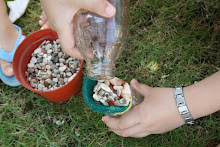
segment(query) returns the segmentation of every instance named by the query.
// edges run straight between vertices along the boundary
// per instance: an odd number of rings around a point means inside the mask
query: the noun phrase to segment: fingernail
[[[105,116],[103,117],[102,118],[103,123],[104,122],[109,120],[110,118],[110,116]]]
[[[41,19],[39,22],[40,26],[43,22]]]
[[[108,16],[113,16],[115,12],[115,8],[113,6],[109,5],[106,9],[105,11]]]
[[[41,19],[44,17],[41,15],[40,18]]]
[[[137,83],[139,82],[135,79],[132,79],[131,82],[132,87],[133,86]]]

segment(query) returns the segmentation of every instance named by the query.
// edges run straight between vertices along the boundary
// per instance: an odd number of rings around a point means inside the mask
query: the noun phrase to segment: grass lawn
[[[218,71],[220,67],[220,1],[216,0],[209,1],[201,0],[168,0],[164,1],[154,0],[130,0],[130,34],[124,51],[117,61],[117,69],[116,76],[121,78],[128,82],[133,78],[151,86],[170,87],[183,84],[186,86],[201,80],[210,75]],[[67,102],[63,103],[55,103],[48,101],[39,95],[32,92],[20,86],[15,88],[9,87],[0,82],[0,146],[11,146],[129,146],[179,146],[184,147],[188,146],[197,147],[213,147],[220,143],[220,112],[211,115],[197,120],[194,126],[189,126],[185,125],[166,134],[153,135],[143,138],[126,138],[120,137],[109,131],[105,125],[101,120],[102,114],[92,112],[84,102],[82,92]],[[22,28],[27,36],[41,27],[38,24],[41,8],[39,0],[31,0],[25,14],[15,23]],[[56,120],[64,120],[64,124],[58,125],[53,122]]]

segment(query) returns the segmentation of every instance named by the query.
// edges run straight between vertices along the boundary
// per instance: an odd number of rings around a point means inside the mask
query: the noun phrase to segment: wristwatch
[[[187,107],[183,93],[183,88],[181,87],[176,87],[175,89],[174,87],[174,92],[177,105],[179,111],[182,117],[186,123],[191,125],[194,124],[194,120],[191,115]]]

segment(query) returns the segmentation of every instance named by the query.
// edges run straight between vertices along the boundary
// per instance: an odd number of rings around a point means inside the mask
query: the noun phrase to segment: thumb
[[[102,16],[107,17],[113,17],[115,15],[116,11],[115,7],[108,2],[106,1],[108,0],[84,0],[86,1],[81,2],[83,1],[77,1],[79,6],[84,9],[88,10]]]
[[[131,90],[134,96],[138,98],[140,98],[144,97],[146,93],[148,93],[150,87],[144,84],[140,83],[135,79],[132,79],[131,84],[130,82],[131,86]]]

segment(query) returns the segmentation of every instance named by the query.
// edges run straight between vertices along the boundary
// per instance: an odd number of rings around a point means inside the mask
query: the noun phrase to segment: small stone
[[[45,54],[48,52],[44,49],[41,49],[41,51],[44,55]]]
[[[115,100],[111,95],[110,97],[109,95],[108,100],[113,100],[114,101]]]
[[[62,85],[66,84],[65,83],[63,78],[60,78],[60,84]]]
[[[51,81],[53,79],[53,75],[51,73],[50,77]]]
[[[61,58],[59,60],[60,63],[64,63],[65,61],[65,59]]]
[[[103,96],[105,92],[101,89],[98,93],[100,96]]]
[[[31,60],[32,61],[34,62],[32,63],[37,63],[37,58],[36,57],[32,57]]]
[[[59,57],[57,56],[55,56],[53,60],[54,63],[58,63],[59,61]]]
[[[108,87],[109,86],[103,83],[100,84],[101,89],[102,89],[108,92],[111,92],[111,89]]]
[[[51,63],[53,62],[50,62],[49,61],[51,61],[52,57],[50,54],[47,59],[48,59],[48,60],[48,64]]]
[[[45,88],[46,86],[48,88],[49,87],[49,83],[46,81],[44,81]]]
[[[93,92],[99,91],[98,88],[101,89],[99,88],[100,86],[98,84],[94,86]]]
[[[38,85],[38,90],[41,91],[42,91],[44,86],[41,84]]]
[[[31,79],[31,82],[37,83],[38,81],[38,79]]]
[[[30,82],[31,87],[35,88],[36,87],[36,83],[32,82]]]
[[[46,65],[43,63],[39,63],[40,66],[43,67]]]
[[[41,52],[41,48],[37,48],[34,52],[34,54],[37,54]]]
[[[93,98],[97,101],[100,101],[101,99],[101,97],[99,95],[95,94],[93,94]]]
[[[67,83],[68,83],[68,78],[64,78],[64,82]]]
[[[113,89],[118,90],[120,90],[124,87],[122,86],[113,86]]]
[[[51,49],[52,45],[51,44],[47,44],[45,48],[47,50]]]
[[[111,99],[109,99],[107,103],[111,106],[115,106],[115,104],[113,100]]]
[[[72,75],[68,80],[69,83],[76,75],[76,73]]]
[[[121,94],[121,90],[117,90],[117,95],[120,96]]]
[[[51,79],[47,79],[44,81],[48,82],[49,85],[52,81]]]
[[[47,54],[50,54],[54,51],[50,49],[48,51],[47,49]],[[51,55],[51,57],[52,57],[52,56]]]
[[[57,83],[56,82],[52,80],[50,84],[53,86]]]
[[[108,98],[104,96],[103,99],[103,100],[107,101],[108,99]]]
[[[43,58],[41,58],[37,60],[37,63],[42,63],[43,62]]]
[[[122,97],[119,101],[120,104],[126,104],[126,100],[123,98]]]
[[[28,72],[33,73],[35,70],[32,68],[28,68],[27,70]]]
[[[66,70],[67,66],[63,66],[59,68],[59,71],[62,72]]]
[[[55,82],[58,82],[58,79],[57,78],[53,78],[54,83]]]
[[[67,72],[66,75],[70,77],[71,75],[72,77],[72,73],[71,72]]]
[[[51,68],[51,66],[49,65],[47,65],[45,66],[47,70],[50,70]]]
[[[65,65],[63,63],[59,63],[60,68],[61,67]]]
[[[34,64],[30,63],[28,64],[28,68],[34,68]]]

